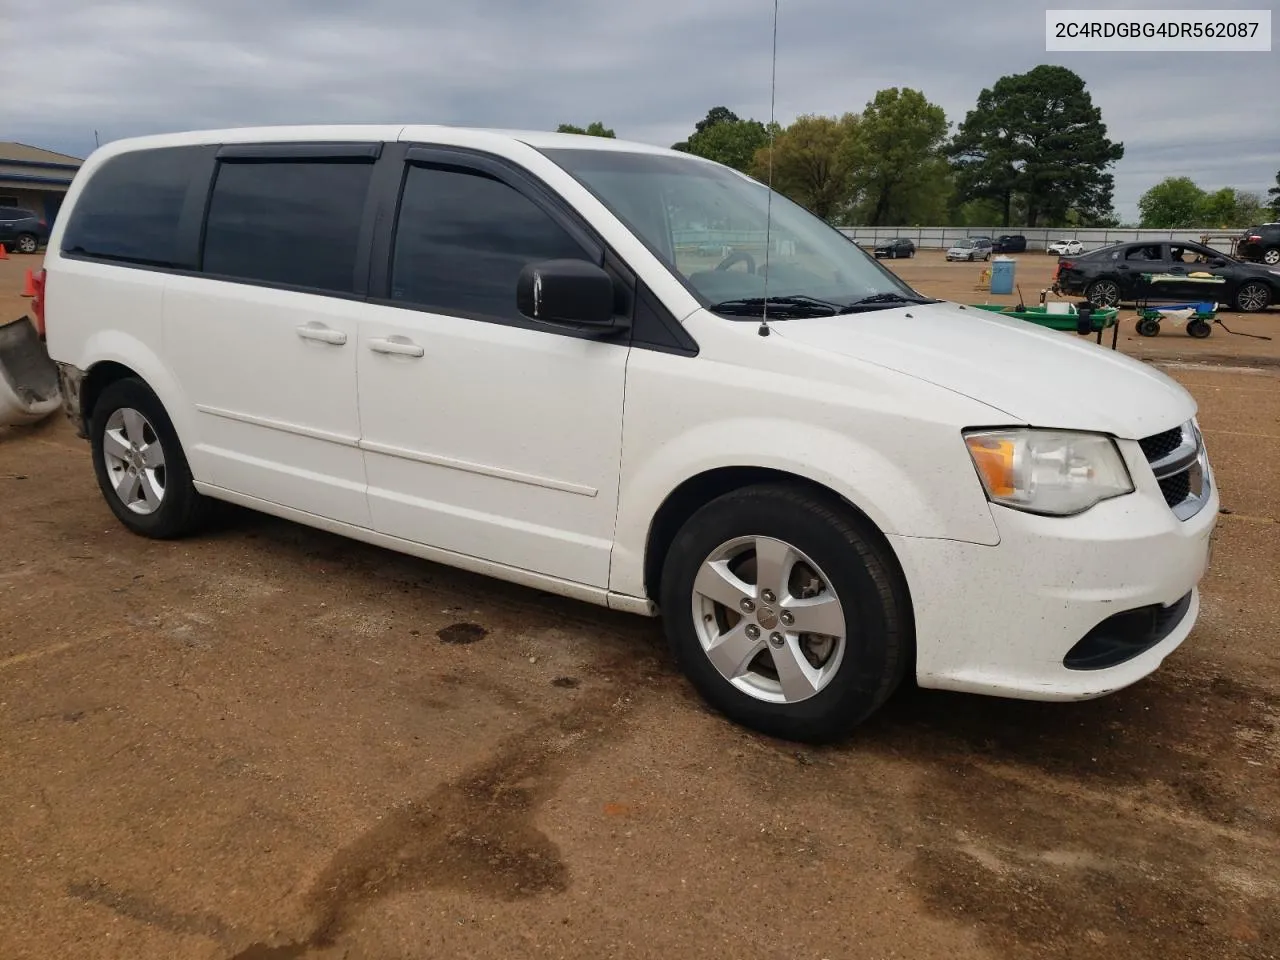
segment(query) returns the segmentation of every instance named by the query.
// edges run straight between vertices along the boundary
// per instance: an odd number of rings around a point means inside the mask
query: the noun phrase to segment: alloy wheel
[[[155,429],[142,413],[133,408],[123,407],[114,411],[107,420],[103,436],[103,455],[108,477],[117,496],[130,511],[142,515],[153,514],[162,504],[165,493],[166,471],[165,454]]]
[[[839,669],[847,644],[847,627],[843,607],[826,574],[804,553],[782,540],[760,536],[738,537],[717,547],[702,563],[694,580],[692,611],[696,633],[705,655],[721,676],[741,691],[760,701],[790,705],[811,698],[827,687]]]

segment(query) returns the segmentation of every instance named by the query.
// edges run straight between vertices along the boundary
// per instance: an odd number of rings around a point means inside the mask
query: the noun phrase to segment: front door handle
[[[368,342],[369,348],[374,352],[386,354],[399,355],[420,358],[424,356],[424,349],[406,338],[398,336],[383,338],[371,338]]]
[[[295,327],[297,333],[300,338],[341,346],[347,342],[347,333],[336,330],[315,322]]]

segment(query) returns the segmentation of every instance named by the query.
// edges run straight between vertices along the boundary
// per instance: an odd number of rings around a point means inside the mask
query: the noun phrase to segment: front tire
[[[1242,312],[1258,312],[1265,311],[1271,302],[1271,290],[1266,284],[1256,281],[1252,281],[1242,285],[1237,292],[1235,299],[1235,306]]]
[[[686,522],[672,544],[662,571],[661,600],[666,632],[677,662],[706,701],[731,720],[771,736],[806,742],[825,742],[842,737],[884,703],[900,683],[913,659],[912,621],[906,586],[886,544],[869,524],[837,501],[796,486],[781,484],[752,487],[730,493],[706,505]]]
[[[103,495],[116,518],[133,533],[157,539],[172,539],[194,532],[205,522],[211,503],[194,489],[191,472],[169,416],[155,394],[140,379],[128,378],[109,383],[93,407],[89,430],[94,470]]]
[[[1272,266],[1280,264],[1280,247],[1273,246],[1266,249],[1263,253],[1262,259],[1265,264]]]

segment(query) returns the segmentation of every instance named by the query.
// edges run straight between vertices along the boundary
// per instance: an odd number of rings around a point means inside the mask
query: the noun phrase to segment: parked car
[[[893,259],[914,257],[916,250],[914,243],[908,238],[898,238],[875,247],[873,252],[876,258],[888,258]]]
[[[47,243],[49,232],[47,222],[28,209],[15,207],[0,207],[0,242],[6,249],[26,254],[34,254]]]
[[[1002,235],[993,242],[993,251],[999,253],[1010,253],[1025,252],[1027,248],[1027,241],[1025,235]]]
[[[971,261],[981,260],[985,261],[989,259],[992,253],[992,249],[989,239],[984,243],[984,238],[965,238],[954,243],[946,252],[946,261],[962,260]]]
[[[772,236],[804,253],[762,271],[742,247],[712,267],[677,261],[668,209],[703,205],[735,223],[759,223],[767,188],[737,171],[679,152],[588,137],[397,125],[236,130],[117,140],[95,151],[80,169],[53,230],[37,316],[58,369],[68,416],[89,445],[99,490],[120,524],[140,535],[166,539],[196,532],[212,500],[225,500],[359,540],[622,611],[661,616],[677,662],[707,701],[736,721],[777,736],[817,741],[839,736],[878,708],[908,673],[924,686],[1045,701],[1099,697],[1149,675],[1192,631],[1219,500],[1190,393],[1164,375],[1127,356],[1083,348],[1057,334],[923,296],[819,218],[778,194],[772,197]]]
[[[1262,262],[1270,266],[1280,265],[1280,223],[1273,222],[1251,227],[1245,232],[1237,243],[1236,252],[1242,260]]]
[[[1280,300],[1280,270],[1243,262],[1200,243],[1139,241],[1112,245],[1059,263],[1054,290],[1069,296],[1081,295],[1097,305],[1115,306],[1144,297],[1167,300],[1208,300],[1225,304],[1244,312],[1257,312]],[[1144,275],[1160,275],[1165,280],[1155,285],[1144,280]]]
[[[1074,239],[1060,239],[1048,245],[1046,252],[1050,254],[1055,254],[1060,256],[1077,255],[1083,251],[1083,245],[1081,241]]]

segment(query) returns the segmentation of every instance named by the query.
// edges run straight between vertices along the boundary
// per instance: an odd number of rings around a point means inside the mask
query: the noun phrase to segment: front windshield
[[[971,240],[961,240],[956,243],[954,247],[961,249],[971,248],[975,246],[975,242]]]
[[[766,245],[766,212],[770,193],[764,185],[723,166],[690,157],[599,150],[549,149],[542,151],[594,194],[684,281],[685,285],[707,306],[722,307],[768,296],[772,316],[775,300],[791,297],[842,308],[871,297],[887,303],[925,300],[838,230],[774,191]]]

